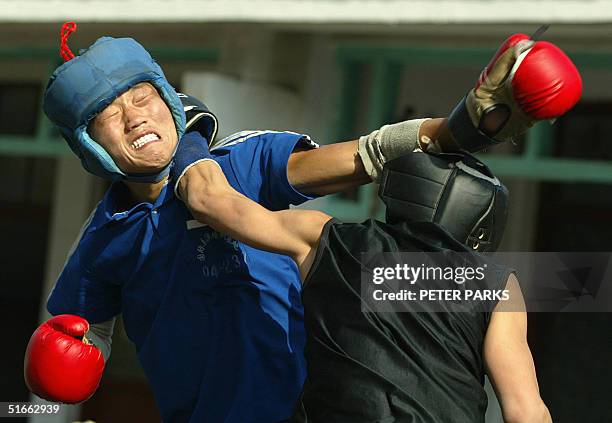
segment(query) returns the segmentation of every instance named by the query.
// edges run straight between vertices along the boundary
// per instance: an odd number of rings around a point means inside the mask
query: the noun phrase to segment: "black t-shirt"
[[[470,251],[436,224],[422,223],[391,225],[372,220],[359,224],[346,224],[332,219],[325,226],[313,265],[304,283],[302,294],[307,335],[306,354],[308,370],[303,392],[292,420],[298,422],[332,423],[337,422],[355,423],[394,422],[426,423],[483,422],[488,398],[483,388],[484,378],[482,347],[490,315],[484,312],[392,313],[362,312],[361,283],[361,252]],[[499,285],[503,288],[509,275],[510,270],[499,273]]]

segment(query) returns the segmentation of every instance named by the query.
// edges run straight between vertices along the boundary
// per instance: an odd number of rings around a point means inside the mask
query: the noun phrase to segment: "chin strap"
[[[161,181],[169,175],[171,165],[170,164],[161,171],[157,173],[145,174],[128,174],[122,179],[127,181],[143,183],[156,183]]]

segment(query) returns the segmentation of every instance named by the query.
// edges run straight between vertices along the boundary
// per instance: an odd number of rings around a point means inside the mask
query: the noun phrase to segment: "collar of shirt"
[[[121,210],[118,205],[120,197],[127,188],[120,182],[116,182],[109,188],[104,197],[101,204],[102,210],[101,217],[103,221],[100,225],[104,225],[113,222],[128,221],[139,218],[144,214],[149,214],[157,227],[158,218],[158,209],[174,198],[173,190],[168,188],[169,184],[165,184],[158,197],[153,203],[145,202],[139,203],[135,205],[128,210]]]

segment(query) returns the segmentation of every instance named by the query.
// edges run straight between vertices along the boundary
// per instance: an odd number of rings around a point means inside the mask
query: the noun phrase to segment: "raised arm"
[[[298,265],[303,279],[308,273],[316,250],[323,227],[331,217],[319,211],[292,209],[272,212],[234,190],[228,182],[219,165],[212,160],[205,160],[191,167],[180,180],[178,190],[184,202],[198,221],[208,224],[216,230],[228,234],[234,238],[253,247],[290,256]]]
[[[325,195],[344,191],[351,188],[371,182],[374,178],[371,161],[376,158],[368,159],[368,152],[374,154],[373,150],[367,145],[368,139],[343,142],[325,145],[317,149],[297,151],[291,154],[288,164],[288,178],[293,187],[304,194]],[[416,140],[434,140],[447,151],[455,149],[451,140],[447,125],[447,119],[434,119],[409,121],[389,126],[397,130],[390,138],[387,144],[394,144],[393,153],[384,154],[387,160],[409,153],[419,146],[426,147],[426,145],[418,145]]]
[[[509,292],[512,303],[511,310],[504,312],[503,307],[509,307],[500,303],[494,311],[486,334],[484,346],[484,357],[486,370],[500,403],[505,423],[548,423],[552,422],[551,416],[540,395],[533,359],[527,341],[527,317],[525,311],[516,311],[524,308],[524,303],[518,282],[513,273],[509,278],[506,287]]]
[[[295,152],[290,161],[288,175],[291,183],[303,193],[320,195],[336,192],[372,181],[376,182],[385,162],[409,153],[418,147],[447,152],[461,149],[471,152],[479,151],[491,145],[513,139],[527,130],[537,121],[554,119],[562,115],[575,105],[581,94],[581,79],[577,69],[566,55],[557,47],[549,43],[537,41],[524,34],[514,34],[505,41],[482,72],[475,85],[453,110],[447,119],[417,119],[384,126],[356,141],[323,147],[317,151]]]

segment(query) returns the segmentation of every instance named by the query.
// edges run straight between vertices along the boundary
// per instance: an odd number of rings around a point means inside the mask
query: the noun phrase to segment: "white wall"
[[[538,23],[543,22],[612,22],[612,8],[609,0],[591,0],[586,8],[584,2],[576,0],[563,0],[563,7],[559,7],[559,2],[551,0],[532,1],[520,0],[511,2],[503,0],[441,0],[435,1],[417,0],[122,0],[93,0],[85,2],[78,0],[51,1],[47,0],[5,1],[0,16],[2,20],[14,22],[22,21],[50,22],[63,20],[121,22],[166,22],[170,21],[187,22],[257,22],[327,24],[333,23],[356,24],[397,24],[421,22],[439,23],[526,22]]]

